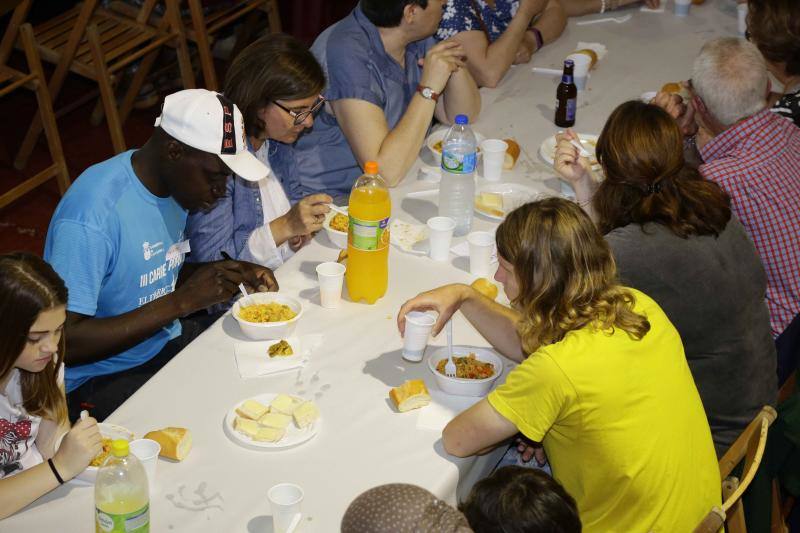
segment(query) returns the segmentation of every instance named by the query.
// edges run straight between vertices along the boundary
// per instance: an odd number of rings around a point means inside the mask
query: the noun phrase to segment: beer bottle
[[[568,59],[564,61],[564,68],[561,82],[558,86],[557,91],[557,103],[555,115],[555,124],[560,127],[571,127],[575,124],[577,97],[577,88],[573,80],[574,61]]]

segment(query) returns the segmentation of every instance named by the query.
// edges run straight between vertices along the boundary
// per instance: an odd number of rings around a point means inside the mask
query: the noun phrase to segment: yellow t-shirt
[[[636,299],[635,312],[646,315],[652,328],[641,341],[634,341],[625,331],[601,332],[588,327],[568,333],[562,341],[540,348],[509,374],[507,380],[487,397],[490,404],[530,439],[543,442],[554,476],[576,500],[585,532],[661,533],[691,532],[721,498],[720,475],[708,423],[685,357],[679,334],[658,305],[643,293],[630,289]]]

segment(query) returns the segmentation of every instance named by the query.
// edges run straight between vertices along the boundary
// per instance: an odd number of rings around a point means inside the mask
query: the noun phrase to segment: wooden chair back
[[[716,533],[724,524],[728,533],[747,533],[744,517],[744,510],[741,500],[742,495],[748,487],[755,476],[762,459],[766,445],[769,427],[777,417],[776,411],[771,406],[764,406],[719,461],[723,505],[712,509],[694,531],[696,533]],[[731,475],[734,469],[744,461],[741,479]]]

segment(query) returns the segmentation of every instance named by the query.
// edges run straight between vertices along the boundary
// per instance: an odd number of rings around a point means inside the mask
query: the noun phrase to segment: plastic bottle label
[[[474,172],[476,167],[476,153],[459,154],[448,151],[443,151],[442,158],[442,169],[452,173],[465,174]]]
[[[350,244],[353,248],[364,251],[378,251],[388,247],[390,235],[389,228],[389,218],[378,220],[363,220],[355,218],[351,215],[349,218],[349,228]]]
[[[149,524],[149,503],[142,508],[136,511],[129,513],[118,514],[108,513],[96,508],[96,523],[101,531],[109,533],[149,533],[150,529]]]

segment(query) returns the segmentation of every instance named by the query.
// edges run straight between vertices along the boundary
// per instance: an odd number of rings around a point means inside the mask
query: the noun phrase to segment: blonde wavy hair
[[[633,294],[618,283],[615,262],[608,246],[589,217],[575,203],[559,198],[551,198],[526,204],[511,212],[497,230],[496,237],[499,255],[513,265],[520,292],[512,303],[523,316],[517,327],[526,353],[533,353],[540,347],[560,341],[570,331],[589,326],[601,331],[612,333],[616,327],[624,331],[633,339],[641,340],[651,328],[646,317],[633,311],[635,300]]]

